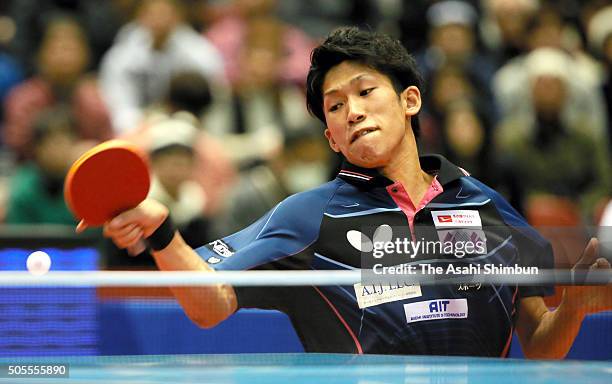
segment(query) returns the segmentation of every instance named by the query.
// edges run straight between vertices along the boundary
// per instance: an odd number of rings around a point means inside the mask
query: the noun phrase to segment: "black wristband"
[[[167,247],[174,237],[176,229],[169,215],[162,223],[146,240],[149,247],[154,251],[158,251],[162,250]]]

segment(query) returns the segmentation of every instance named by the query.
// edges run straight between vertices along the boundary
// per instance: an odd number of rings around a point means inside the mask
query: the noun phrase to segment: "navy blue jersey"
[[[374,240],[381,225],[405,230],[394,235],[421,241],[457,240],[458,236],[485,240],[484,252],[459,256],[438,251],[420,254],[408,260],[408,264],[427,264],[433,266],[493,264],[501,266],[519,265],[552,268],[552,249],[498,193],[486,186],[440,156],[421,157],[421,168],[435,176],[444,190],[410,217],[397,202],[408,195],[394,187],[394,183],[375,170],[360,168],[345,162],[336,179],[317,188],[288,197],[255,223],[241,231],[197,249],[197,253],[216,270],[332,270],[361,268],[363,255],[370,250],[354,241],[355,233]],[[517,300],[522,297],[550,295],[551,287],[447,284],[443,285],[403,286],[399,281],[396,286],[369,285],[312,287],[235,287],[239,306],[281,310],[288,315],[306,350],[312,352],[502,356],[507,354],[516,315]],[[454,217],[471,216],[462,222],[468,227],[465,231],[448,224]],[[482,230],[473,230],[475,217]]]

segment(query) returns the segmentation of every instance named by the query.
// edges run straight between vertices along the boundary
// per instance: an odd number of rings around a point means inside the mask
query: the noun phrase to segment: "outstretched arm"
[[[592,285],[590,286],[574,286],[568,287],[564,290],[561,303],[555,310],[549,311],[541,297],[529,297],[521,299],[516,329],[525,355],[529,358],[539,358],[560,359],[565,357],[572,345],[579,331],[583,319],[588,314],[612,309],[612,285]],[[596,239],[592,239],[587,246],[581,258],[573,269],[610,269],[610,264],[606,259],[598,257],[598,243]]]
[[[201,327],[212,327],[230,316],[237,309],[237,302],[234,290],[231,286],[222,284],[212,286],[190,287],[170,287],[173,293],[190,319]],[[126,248],[135,244],[143,238],[148,238],[162,224],[169,214],[168,209],[160,203],[151,199],[147,199],[135,208],[119,215],[104,225],[104,235],[112,239],[119,248]],[[160,270],[173,271],[200,271],[210,273],[215,273],[191,247],[187,245],[178,231],[177,231],[169,244],[163,250],[151,252]]]

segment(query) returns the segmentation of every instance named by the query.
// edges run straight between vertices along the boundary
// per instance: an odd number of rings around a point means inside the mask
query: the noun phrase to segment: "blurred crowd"
[[[288,195],[320,184],[334,177],[340,159],[330,151],[322,133],[324,127],[306,112],[304,87],[311,49],[331,30],[340,25],[356,25],[385,32],[399,38],[417,60],[426,81],[419,144],[421,152],[439,152],[503,194],[535,225],[597,225],[612,194],[611,135],[612,4],[605,0],[309,0],[9,0],[0,2],[0,220],[7,224],[76,224],[64,203],[62,189],[66,169],[84,151],[99,142],[116,137],[134,142],[148,152],[153,179],[150,195],[169,206],[173,218],[192,247],[247,226]],[[109,252],[110,263],[127,264],[133,261],[118,252]]]

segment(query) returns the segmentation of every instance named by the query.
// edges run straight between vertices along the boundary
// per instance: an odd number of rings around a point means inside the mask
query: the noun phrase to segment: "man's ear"
[[[324,134],[327,139],[330,146],[333,151],[339,153],[340,151],[340,149],[338,145],[333,138],[329,129],[326,128],[324,132]]]
[[[400,95],[403,106],[405,110],[406,117],[411,117],[415,115],[420,111],[422,103],[420,91],[416,86],[409,86]]]

